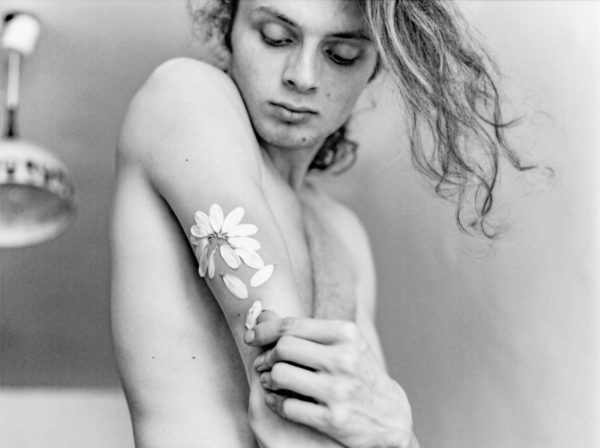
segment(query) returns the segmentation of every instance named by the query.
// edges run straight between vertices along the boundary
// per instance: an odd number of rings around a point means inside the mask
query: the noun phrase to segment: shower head
[[[73,188],[66,168],[52,153],[40,146],[20,138],[17,131],[17,115],[19,104],[19,88],[21,60],[33,52],[39,33],[39,23],[35,17],[25,13],[13,13],[6,16],[0,43],[3,51],[7,51],[6,114],[6,122],[4,135],[0,140],[0,247],[20,247],[44,242],[61,234],[72,222],[75,211],[73,199]]]
[[[19,139],[0,139],[0,247],[21,247],[47,241],[61,234],[70,224],[74,215],[73,188],[67,176],[65,166],[47,150],[30,142]]]

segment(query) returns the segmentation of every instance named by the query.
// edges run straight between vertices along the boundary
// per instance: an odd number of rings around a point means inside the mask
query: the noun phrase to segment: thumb
[[[257,323],[261,323],[274,320],[281,319],[281,316],[274,312],[269,310],[263,310],[259,315],[257,319]]]

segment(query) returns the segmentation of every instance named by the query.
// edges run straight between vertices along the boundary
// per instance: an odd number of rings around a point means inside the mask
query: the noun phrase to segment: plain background
[[[440,201],[410,166],[400,112],[385,90],[371,89],[358,107],[352,134],[361,142],[358,165],[346,175],[325,181],[325,187],[357,211],[370,232],[380,281],[378,323],[391,374],[408,391],[422,448],[600,447],[598,367],[600,319],[598,273],[599,263],[598,140],[600,1],[520,1],[462,1],[461,8],[480,32],[503,68],[509,109],[526,117],[512,137],[526,159],[552,166],[556,173],[553,179],[504,171],[497,201],[496,219],[507,228],[495,243],[462,235],[454,225],[453,206]],[[60,238],[40,246],[18,250],[0,250],[0,446],[93,447],[131,447],[131,435],[110,346],[108,225],[117,133],[129,100],[155,66],[175,56],[200,54],[202,49],[193,37],[183,1],[167,0],[2,0],[0,15],[16,8],[34,13],[43,23],[43,34],[36,54],[24,64],[21,123],[22,136],[52,149],[70,168],[77,190],[78,216],[74,226]]]

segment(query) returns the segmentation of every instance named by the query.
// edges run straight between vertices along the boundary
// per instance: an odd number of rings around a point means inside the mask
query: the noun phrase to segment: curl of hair
[[[372,38],[378,49],[382,63],[404,99],[409,119],[412,162],[419,171],[434,182],[436,194],[457,202],[456,220],[460,229],[467,233],[480,233],[491,238],[496,234],[486,221],[493,204],[493,191],[497,181],[500,155],[504,155],[517,170],[526,170],[534,167],[523,166],[513,149],[508,145],[504,133],[505,129],[515,124],[518,120],[504,121],[502,117],[501,100],[494,78],[498,71],[496,66],[486,52],[470,34],[462,16],[450,0],[360,0]]]
[[[412,161],[417,170],[433,182],[438,195],[456,203],[456,221],[459,228],[470,235],[479,233],[491,238],[496,234],[486,220],[492,208],[494,189],[497,181],[500,155],[504,155],[517,170],[527,170],[535,167],[522,165],[517,155],[507,142],[504,131],[519,120],[504,121],[502,115],[500,94],[495,81],[498,71],[492,59],[470,34],[464,19],[451,0],[356,0],[362,9],[371,38],[379,52],[379,63],[387,71],[405,104],[408,118]],[[197,24],[202,24],[205,28],[197,27],[205,38],[214,38],[216,34],[222,45],[229,49],[229,35],[239,0],[188,0],[188,6]],[[345,126],[326,140],[309,169],[344,172],[356,158],[356,143],[345,139]]]

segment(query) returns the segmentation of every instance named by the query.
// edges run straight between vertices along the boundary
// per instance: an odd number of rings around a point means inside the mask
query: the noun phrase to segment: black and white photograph
[[[0,448],[600,448],[600,0],[0,0]]]

